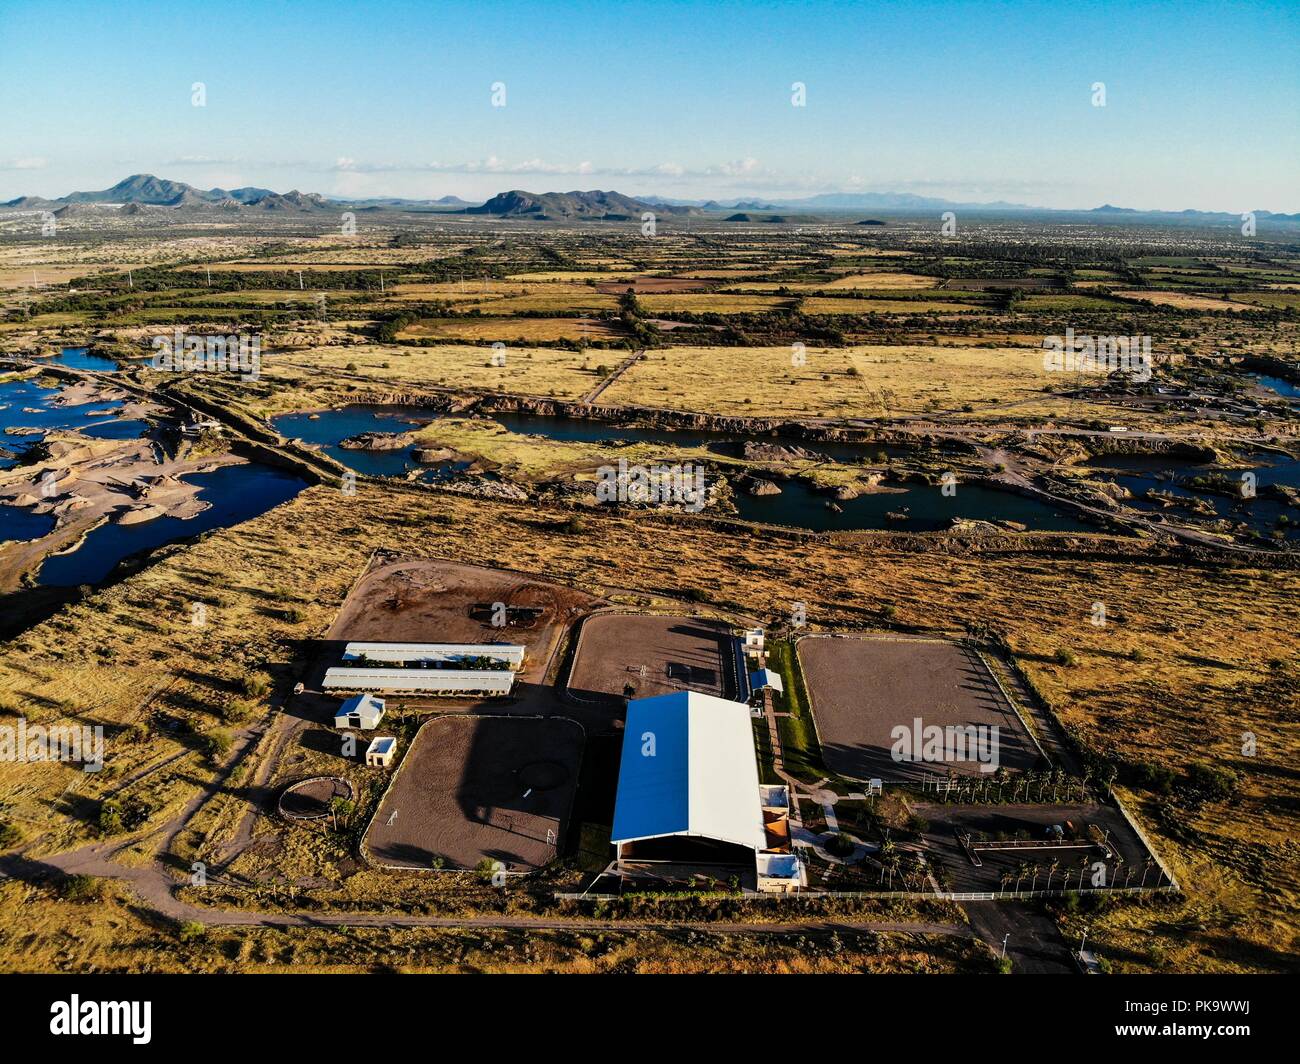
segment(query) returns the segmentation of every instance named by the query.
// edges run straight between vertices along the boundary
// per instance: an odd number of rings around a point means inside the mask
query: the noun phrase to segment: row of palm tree
[[[1082,889],[1084,880],[1092,864],[1091,855],[1085,855],[1080,859],[1076,878],[1074,869],[1063,866],[1060,858],[1055,858],[1045,867],[1025,861],[1019,862],[1014,869],[1004,869],[1000,877],[1001,893],[1007,893],[1011,883],[1015,884],[1014,893],[1021,893],[1023,883],[1028,882],[1028,891],[1032,893],[1038,889],[1038,882],[1045,876],[1044,890],[1052,890],[1059,874],[1058,890]],[[1146,886],[1152,870],[1156,870],[1156,886],[1162,881],[1164,874],[1152,856],[1148,856],[1142,864],[1141,875],[1137,884],[1131,883],[1138,870],[1134,865],[1126,863],[1121,866],[1124,873],[1122,883],[1118,874],[1106,884],[1116,887]]]
[[[975,802],[1000,802],[1006,800],[1014,804],[1024,802],[1080,802],[1088,799],[1090,784],[1094,776],[1108,789],[1116,774],[1114,766],[1106,764],[1100,772],[1095,772],[1091,767],[1085,768],[1082,777],[1071,776],[1059,767],[1040,771],[1030,770],[1013,775],[1000,765],[993,774],[976,777],[960,777],[950,768],[945,779],[926,785],[944,796],[945,801],[956,804]]]

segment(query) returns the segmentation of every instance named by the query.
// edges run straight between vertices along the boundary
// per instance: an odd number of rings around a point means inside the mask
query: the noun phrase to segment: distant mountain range
[[[136,205],[176,209],[218,209],[232,211],[254,210],[284,212],[307,212],[334,208],[324,197],[313,193],[303,193],[296,190],[281,194],[264,188],[248,187],[229,190],[218,188],[200,190],[186,183],[159,178],[149,174],[138,174],[127,178],[110,188],[99,191],[75,192],[54,200],[28,196],[1,203],[0,207],[23,209],[60,209],[93,204]]]
[[[495,196],[479,206],[466,208],[464,213],[516,218],[521,217],[548,220],[598,219],[603,220],[639,220],[644,212],[665,211],[675,214],[701,214],[697,208],[673,205],[629,197],[614,191],[575,191],[564,193],[532,193],[519,190],[512,190]]]
[[[761,212],[839,213],[865,211],[915,213],[952,210],[1049,215],[1091,215],[1099,218],[1221,222],[1240,219],[1240,213],[1196,211],[1147,211],[1104,204],[1098,208],[1074,210],[1039,208],[1007,202],[962,202],[898,192],[828,193],[793,199],[680,200],[655,196],[633,197],[613,191],[530,192],[518,189],[500,193],[478,206],[454,196],[420,200],[393,198],[340,199],[292,190],[283,194],[257,187],[197,189],[189,184],[139,173],[101,191],[75,192],[53,200],[27,195],[0,204],[0,208],[49,211],[62,216],[86,215],[106,205],[121,205],[134,214],[168,211],[201,211],[299,213],[334,211],[346,207],[376,211],[429,210],[504,218],[563,221],[602,220],[637,220],[647,211],[686,216],[735,211],[750,216],[744,220],[773,221]],[[1257,221],[1300,223],[1300,215],[1255,210]]]

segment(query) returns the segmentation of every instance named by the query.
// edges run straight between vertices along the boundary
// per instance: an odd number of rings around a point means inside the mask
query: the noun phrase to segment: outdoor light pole
[[[1004,935],[1004,938],[1002,946],[1001,959],[1005,959],[1006,955],[1007,943],[1009,939],[1009,932]]]
[[[1080,954],[1082,954],[1086,940],[1086,936],[1088,932],[1088,928],[1084,926],[1079,949]]]

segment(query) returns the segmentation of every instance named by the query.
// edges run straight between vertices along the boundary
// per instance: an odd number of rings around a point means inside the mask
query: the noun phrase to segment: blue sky
[[[962,200],[1002,199],[1045,206],[1300,210],[1300,3],[669,3],[331,3],[34,3],[0,0],[0,198],[105,187],[133,172],[151,172],[208,187],[253,184],[334,194],[483,197],[510,187],[539,191],[597,187],[681,197],[794,196],[829,191],[905,191]],[[806,84],[807,107],[791,106],[792,83]],[[194,82],[206,85],[206,107],[191,106]],[[491,106],[495,82],[505,83],[506,107]],[[1105,84],[1106,107],[1092,106],[1094,82]]]

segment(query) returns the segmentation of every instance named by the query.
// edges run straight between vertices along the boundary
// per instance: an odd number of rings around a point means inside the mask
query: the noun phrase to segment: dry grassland
[[[297,351],[283,361],[269,358],[262,369],[264,378],[313,384],[320,378],[368,383],[373,389],[393,392],[425,386],[501,389],[514,393],[572,398],[585,394],[599,383],[594,367],[602,362],[611,364],[618,359],[617,353],[591,352],[587,354],[543,347],[506,347],[504,367],[489,364],[495,350],[487,343],[480,347],[465,344],[430,347],[387,347],[369,344],[350,347],[326,347]],[[292,409],[277,403],[277,409]]]
[[[680,347],[651,352],[602,393],[602,402],[670,407],[730,415],[863,417],[922,414],[969,404],[1041,398],[1044,385],[1060,382],[1042,370],[1042,351],[1022,348],[951,348],[866,346],[838,348],[806,348],[806,365],[793,367],[791,348]]]
[[[61,766],[0,765],[0,793],[40,854],[92,837],[95,800],[117,789],[152,806],[149,825],[163,823],[213,773],[189,733],[214,729],[221,709],[239,698],[243,676],[262,667],[287,684],[295,678],[287,646],[323,632],[373,547],[518,568],[599,592],[596,582],[647,591],[696,592],[721,608],[777,617],[803,601],[815,627],[869,624],[885,604],[894,606],[898,624],[945,628],[984,622],[1004,630],[1029,671],[1077,736],[1104,752],[1179,768],[1204,759],[1242,772],[1242,791],[1230,809],[1213,803],[1169,826],[1149,802],[1140,803],[1156,842],[1189,894],[1171,909],[1116,908],[1099,919],[1108,956],[1124,950],[1132,969],[1279,967],[1297,950],[1297,781],[1290,752],[1300,747],[1300,718],[1278,677],[1296,685],[1292,606],[1300,589],[1300,574],[1247,568],[1221,570],[1059,557],[918,555],[865,546],[861,538],[838,545],[766,541],[755,545],[682,521],[666,536],[662,525],[594,516],[580,538],[563,535],[544,513],[447,495],[365,486],[352,498],[318,487],[244,525],[214,534],[21,636],[0,662],[0,701],[44,723],[72,720],[110,727],[108,769],[96,776]],[[196,635],[188,604],[208,601],[208,627]],[[1109,626],[1099,630],[1088,622],[1093,601],[1108,603]],[[1244,729],[1259,736],[1259,753],[1248,760],[1239,753]],[[1051,658],[1067,647],[1078,662],[1065,668]],[[147,737],[133,739],[118,728],[148,724]],[[155,713],[184,723],[174,730],[159,727]],[[148,765],[159,770],[131,782]]]
[[[1213,311],[1251,311],[1259,309],[1253,304],[1217,298],[1186,292],[1162,291],[1121,290],[1114,293],[1119,296],[1184,310]]]

